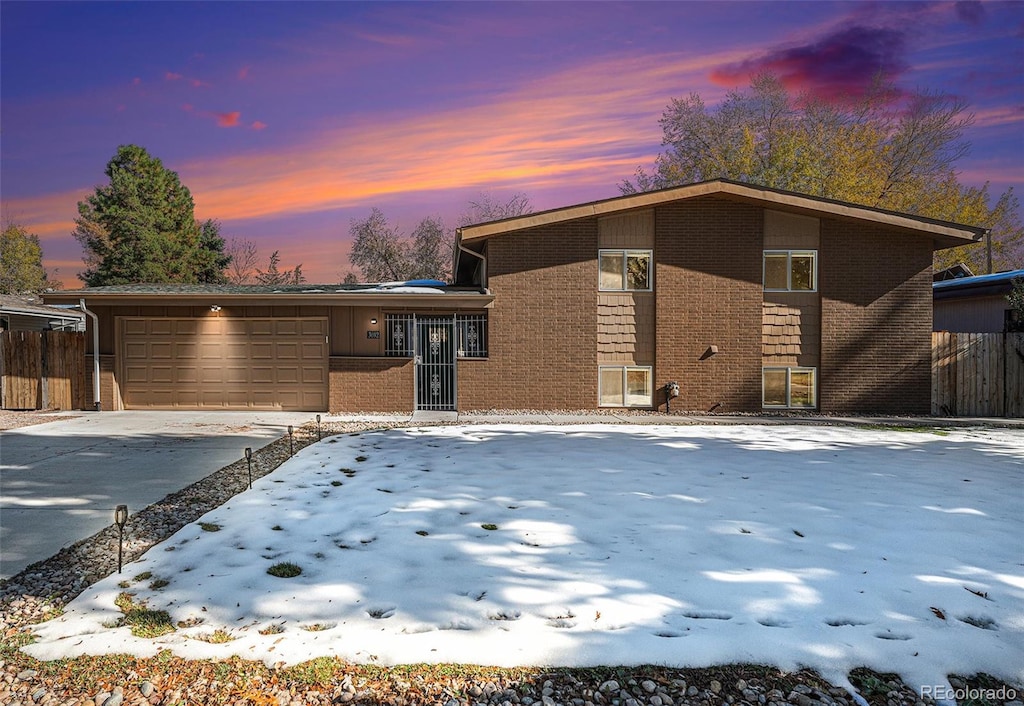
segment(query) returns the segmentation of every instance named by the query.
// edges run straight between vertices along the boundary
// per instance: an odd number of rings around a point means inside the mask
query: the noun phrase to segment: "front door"
[[[456,410],[456,368],[454,319],[450,317],[422,318],[416,317],[416,410]]]

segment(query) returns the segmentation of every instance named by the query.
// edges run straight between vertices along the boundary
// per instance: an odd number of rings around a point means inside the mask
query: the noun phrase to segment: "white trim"
[[[802,409],[806,410],[818,408],[818,379],[816,367],[794,366],[762,366],[762,409]],[[777,372],[786,371],[785,397],[787,403],[782,405],[765,404],[765,373],[769,371]],[[813,399],[811,405],[792,405],[792,377],[794,373],[811,373]]]
[[[598,386],[598,408],[653,408],[653,366],[621,365],[599,365]],[[601,374],[603,370],[621,370],[622,376],[622,398],[620,404],[607,404],[602,402],[601,387]],[[648,375],[648,386],[650,393],[646,402],[639,404],[628,404],[628,393],[627,372],[637,370],[645,371]]]
[[[601,248],[598,252],[598,291],[605,292],[653,292],[653,250],[640,248]],[[623,287],[615,288],[604,288],[601,284],[602,271],[601,266],[601,257],[605,254],[618,254],[622,256],[623,262],[621,275]],[[628,282],[628,262],[631,255],[635,256],[640,255],[647,257],[647,279],[648,287],[643,289],[635,289],[625,286]]]
[[[762,278],[763,292],[818,292],[818,251],[814,249],[764,249],[762,257]],[[786,288],[771,288],[767,287],[766,263],[769,255],[782,255],[786,254],[786,268],[787,284]],[[794,256],[810,256],[812,260],[811,289],[792,289],[792,260]]]

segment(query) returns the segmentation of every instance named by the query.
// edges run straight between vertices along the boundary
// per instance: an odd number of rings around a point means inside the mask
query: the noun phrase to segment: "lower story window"
[[[763,384],[762,401],[763,407],[794,408],[816,408],[816,368],[782,367],[763,368],[762,374]]]
[[[599,371],[599,405],[603,407],[650,407],[652,403],[652,367],[606,366],[600,366]]]

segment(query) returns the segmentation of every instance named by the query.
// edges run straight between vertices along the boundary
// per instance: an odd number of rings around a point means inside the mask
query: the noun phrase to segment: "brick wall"
[[[925,238],[884,231],[870,226],[823,220],[819,257],[822,310],[822,340],[819,401],[821,411],[929,414],[930,408],[930,367],[932,314],[931,243]]]
[[[100,355],[100,399],[102,411],[118,411],[123,409],[123,405],[118,384],[114,374],[115,364],[115,355]],[[91,352],[85,357],[84,370],[85,402],[84,410],[95,410],[94,381],[93,383],[94,358]]]
[[[762,262],[763,220],[761,208],[712,199],[703,199],[659,208],[656,214],[656,336],[655,403],[664,410],[664,396],[658,389],[671,379],[681,385],[680,397],[672,401],[673,409],[695,411],[759,411],[761,407]],[[717,346],[719,353],[702,358],[711,345]]]
[[[597,407],[597,255],[598,251],[597,222],[594,218],[544,227],[492,239],[488,243],[489,286],[496,298],[489,312],[489,358],[485,361],[460,361],[458,365],[458,408],[463,411],[496,408],[554,409],[588,409]]]
[[[396,358],[331,357],[329,364],[329,412],[413,412],[415,402],[413,361],[408,358]]]

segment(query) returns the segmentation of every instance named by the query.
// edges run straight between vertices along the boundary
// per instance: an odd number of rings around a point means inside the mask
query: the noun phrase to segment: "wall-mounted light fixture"
[[[213,312],[218,312],[221,310],[221,306],[215,304],[210,306],[210,311]]]
[[[378,321],[379,320],[375,317],[372,317],[370,321],[371,325],[377,325]]]

